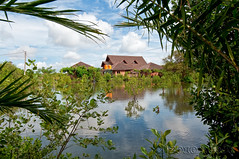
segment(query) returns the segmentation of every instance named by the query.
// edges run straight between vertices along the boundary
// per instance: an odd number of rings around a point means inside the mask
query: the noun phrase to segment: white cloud
[[[15,60],[24,59],[25,57],[24,52],[26,52],[26,54],[27,58],[31,58],[30,59],[34,57],[35,56],[36,48],[31,47],[27,46],[22,46],[12,51],[10,51],[8,55],[10,60]]]
[[[54,44],[59,45],[66,47],[83,48],[91,47],[93,45],[97,45],[94,41],[87,38],[85,36],[78,33],[65,27],[61,26],[58,24],[50,22],[46,22],[46,23],[48,27],[48,36],[49,38]],[[101,20],[99,20],[93,15],[88,14],[84,13],[85,14],[79,15],[76,17],[78,18],[80,23],[86,24],[101,30],[102,32],[107,34],[109,35],[113,33],[113,27],[108,23]],[[95,23],[98,26],[94,26]],[[105,37],[106,40],[109,38]]]
[[[47,68],[48,67],[46,63],[47,62],[37,62],[36,64],[38,69],[43,67]]]
[[[11,32],[1,25],[0,26],[0,36],[1,34],[0,38],[0,42],[8,40],[13,38],[13,34],[12,36]]]
[[[96,24],[97,25],[92,27],[94,27],[101,30],[104,33],[109,34],[109,35],[113,33],[113,27],[108,23],[101,20],[99,20],[96,18],[97,17],[91,14],[84,13],[80,15],[78,15],[78,17],[80,20],[79,22],[90,25]]]
[[[103,54],[102,57],[104,59],[106,59],[107,55],[108,54]]]
[[[65,67],[69,67],[73,65],[74,64],[76,63],[69,63],[59,62],[51,63],[49,64],[44,61],[45,62],[40,61],[35,63],[36,64],[38,69],[42,68],[43,67],[47,68],[51,66],[52,66],[52,69],[56,69],[56,71],[58,71],[62,68]],[[19,63],[18,62],[17,67],[23,69],[24,67],[24,63]],[[27,68],[28,69],[29,69],[28,65]]]
[[[139,35],[134,32],[130,32],[125,36],[123,37],[121,46],[120,51],[131,53],[141,52],[145,50],[147,47],[147,43],[141,39]]]
[[[66,52],[68,53],[64,55],[64,59],[68,60],[77,61],[81,59],[80,55],[75,52],[69,51],[70,52]]]

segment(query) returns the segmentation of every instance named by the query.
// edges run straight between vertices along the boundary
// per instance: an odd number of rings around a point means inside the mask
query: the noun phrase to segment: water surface
[[[112,103],[99,104],[99,110],[109,110],[109,115],[105,120],[105,127],[119,126],[118,132],[117,134],[90,132],[77,132],[80,134],[88,137],[96,135],[110,139],[115,143],[116,150],[102,150],[101,148],[89,147],[86,150],[71,143],[69,143],[70,147],[65,152],[70,152],[77,156],[83,152],[93,154],[100,153],[103,158],[113,158],[115,159],[127,157],[133,157],[134,153],[141,155],[140,147],[149,148],[149,144],[145,139],[151,140],[155,139],[154,135],[151,133],[151,129],[155,129],[159,131],[171,130],[171,132],[168,136],[168,141],[175,139],[177,140],[177,144],[181,150],[179,154],[175,155],[176,158],[190,159],[195,157],[199,152],[197,149],[203,144],[207,142],[207,138],[205,136],[208,130],[208,126],[204,125],[199,118],[196,117],[192,106],[188,105],[188,97],[180,86],[180,88],[146,90],[142,92],[135,98],[127,94],[122,88],[116,89],[111,94],[107,95],[116,101]],[[158,105],[159,109],[155,113],[152,109]],[[93,158],[94,155],[90,156]]]

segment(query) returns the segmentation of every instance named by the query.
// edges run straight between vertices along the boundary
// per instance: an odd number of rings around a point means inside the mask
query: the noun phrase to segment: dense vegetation
[[[120,5],[124,4],[126,7],[127,16],[124,16],[128,21],[119,25],[131,27],[135,26],[139,28],[144,26],[151,33],[156,31],[160,37],[161,45],[164,38],[172,42],[172,55],[174,52],[174,48],[182,52],[187,62],[188,66],[199,73],[198,84],[197,89],[193,91],[193,98],[192,103],[203,121],[210,126],[209,143],[201,146],[200,158],[237,158],[239,151],[239,137],[238,133],[239,109],[239,56],[238,15],[239,2],[235,0],[226,1],[218,0],[146,0],[142,1],[134,0],[119,0]],[[17,77],[20,71],[16,70],[9,73],[5,73],[0,82],[1,117],[0,152],[1,158],[41,158],[45,157],[50,158],[56,156],[63,158],[62,153],[70,139],[76,136],[76,128],[79,128],[100,131],[108,131],[115,132],[118,128],[102,128],[103,121],[102,118],[107,115],[107,111],[99,113],[95,109],[98,101],[106,102],[103,94],[99,95],[98,100],[92,98],[93,92],[97,91],[97,86],[93,84],[89,78],[83,75],[79,81],[72,80],[67,74],[50,73],[45,70],[40,73],[34,73],[34,71],[29,71],[29,75],[36,84],[29,84],[29,78],[23,77]],[[98,39],[98,35],[105,35],[99,30],[80,23],[75,22],[66,18],[59,17],[59,15],[66,15],[77,10],[70,10],[54,11],[50,8],[42,8],[37,6],[39,5],[54,1],[55,0],[39,0],[23,3],[17,3],[16,0],[4,0],[0,2],[0,10],[5,12],[6,19],[0,19],[3,22],[12,22],[8,19],[7,12],[14,12],[35,16],[55,22],[74,30],[90,38],[94,38]],[[158,83],[164,87],[168,84],[164,82],[163,77],[170,77],[170,81],[179,82],[182,80],[192,82],[191,77],[186,76],[184,67],[179,76],[173,76],[176,74],[167,75],[164,71],[164,76],[161,78],[156,77],[152,80],[144,76],[140,79],[124,77],[118,77],[112,78],[108,73],[97,81],[104,87],[103,92],[109,92],[114,85],[109,83],[116,81],[136,83],[136,87],[129,87],[128,91],[135,95],[140,91],[143,82],[156,85]],[[43,133],[39,136],[49,141],[48,145],[43,148],[39,139],[34,140],[30,138],[22,138],[22,133],[28,128],[35,132],[32,122],[39,122]],[[109,149],[113,149],[111,141],[106,141],[97,137],[93,139],[76,138],[75,142],[85,148],[89,144],[95,145],[102,144]],[[155,131],[152,132],[163,141],[160,145],[167,150],[169,147],[174,151],[175,142],[167,142],[163,139],[170,131],[164,132],[161,136]],[[11,107],[20,107],[25,108],[46,120],[40,121],[24,114],[19,110]],[[159,155],[154,153],[158,149],[157,142],[152,142],[154,151],[148,153],[143,147],[142,149],[144,159]],[[80,125],[91,118],[96,120],[97,125],[91,126]],[[64,120],[59,121],[59,118],[55,117],[56,113],[61,115]],[[57,155],[53,155],[53,150],[57,151]],[[175,68],[166,67],[176,72]],[[33,92],[28,92],[30,87]],[[60,151],[55,150],[60,146]],[[70,153],[66,156],[70,159]],[[60,93],[61,99],[57,98]],[[3,74],[5,70],[1,67]],[[78,88],[77,92],[73,88]],[[50,121],[55,124],[49,124]],[[7,100],[11,100],[10,104]]]
[[[136,110],[144,109],[138,105],[137,96],[143,89],[154,87],[162,87],[170,86],[169,80],[165,80],[164,76],[157,81],[149,76],[130,77],[128,76],[112,76],[109,74],[101,74],[99,69],[79,67],[74,70],[86,71],[79,77],[72,77],[67,73],[58,73],[50,68],[45,68],[29,70],[24,78],[31,77],[32,84],[22,92],[28,93],[32,89],[30,99],[38,98],[39,106],[43,106],[46,112],[50,112],[56,114],[61,117],[61,121],[50,120],[54,124],[49,124],[49,120],[42,120],[37,117],[38,113],[32,114],[27,113],[22,109],[12,109],[4,111],[1,116],[0,151],[0,158],[23,158],[27,156],[29,158],[71,158],[71,154],[65,154],[64,151],[70,141],[75,143],[86,149],[88,145],[101,146],[111,150],[115,148],[111,140],[106,141],[105,139],[98,137],[84,137],[78,132],[83,131],[93,131],[105,133],[107,132],[116,133],[118,128],[114,127],[110,128],[104,127],[104,118],[108,115],[106,110],[101,112],[97,111],[98,102],[112,102],[105,94],[111,92],[113,88],[125,86],[125,90],[134,98],[125,109],[130,117],[137,116],[137,112],[131,110]],[[161,146],[156,147],[152,152],[148,152],[142,147],[142,151],[145,156],[156,155],[161,155],[156,153],[158,149],[164,149],[168,156],[179,151],[176,146],[176,141],[172,141],[166,142],[166,137],[170,131],[161,134],[155,130],[151,130],[157,138],[154,142],[161,142]],[[23,71],[17,68],[12,63],[4,63],[3,68],[1,71],[2,78],[8,75],[12,70],[16,70],[15,74],[12,74],[3,81],[7,86],[13,82],[7,79],[14,79],[22,76]],[[34,133],[39,138],[24,137],[26,133]],[[37,66],[30,59],[28,65]],[[48,140],[47,144],[42,142],[42,140]],[[82,154],[86,158],[90,154]],[[95,74],[98,74],[97,78],[93,78]],[[175,81],[173,76],[170,81]],[[180,83],[179,79],[176,83]],[[1,85],[2,89],[5,85]],[[164,84],[159,86],[159,83]],[[1,103],[1,108],[4,106]],[[93,69],[95,72],[91,73]],[[100,156],[98,153],[96,157]]]
[[[172,55],[175,48],[184,54],[188,66],[199,73],[197,89],[193,91],[193,98],[192,103],[197,111],[197,115],[202,118],[202,121],[210,126],[210,134],[208,135],[209,141],[207,145],[203,145],[201,149],[200,158],[238,158],[239,154],[239,131],[238,127],[239,119],[239,58],[239,31],[238,27],[239,13],[238,15],[239,4],[238,0],[158,0],[157,1],[151,0],[137,1],[139,0],[118,0],[119,5],[124,5],[126,13],[124,17],[127,21],[116,26],[144,28],[148,30],[149,35],[154,32],[158,33],[161,44],[163,48],[163,38],[172,42]]]

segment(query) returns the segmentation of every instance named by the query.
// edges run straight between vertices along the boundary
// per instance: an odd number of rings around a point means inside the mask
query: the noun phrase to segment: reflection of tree
[[[174,111],[175,114],[180,115],[186,114],[194,111],[192,106],[188,103],[189,93],[183,90],[183,86],[180,87],[176,88],[171,88],[165,89],[164,93],[162,94],[161,95],[164,100],[164,105],[169,108],[169,109]]]
[[[128,102],[128,106],[125,107],[125,111],[127,112],[127,116],[130,117],[136,117],[136,118],[140,116],[139,113],[140,112],[144,111],[146,109],[142,107],[139,103],[135,95],[133,99],[133,100]]]

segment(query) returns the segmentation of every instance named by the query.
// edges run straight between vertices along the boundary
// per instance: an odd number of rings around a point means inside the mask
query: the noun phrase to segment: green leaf
[[[141,151],[143,154],[147,156],[147,150],[143,147],[141,147]]]
[[[204,51],[201,57],[201,62],[200,69],[199,78],[197,92],[198,92],[197,95],[199,95],[200,90],[201,92],[202,84],[203,75],[204,63]]]
[[[232,50],[227,40],[225,38],[225,43],[226,43],[229,55],[230,58],[234,65],[236,65],[232,51]]]
[[[218,93],[223,79],[224,78],[225,70],[223,70],[217,83],[216,90],[217,94]]]
[[[164,133],[164,135],[165,137],[172,132],[170,131],[172,130],[166,130]]]
[[[155,136],[160,137],[160,136],[159,132],[155,129],[151,129],[151,131]]]
[[[7,3],[6,6],[7,7],[9,7],[14,4],[17,0],[9,0],[11,1]]]

